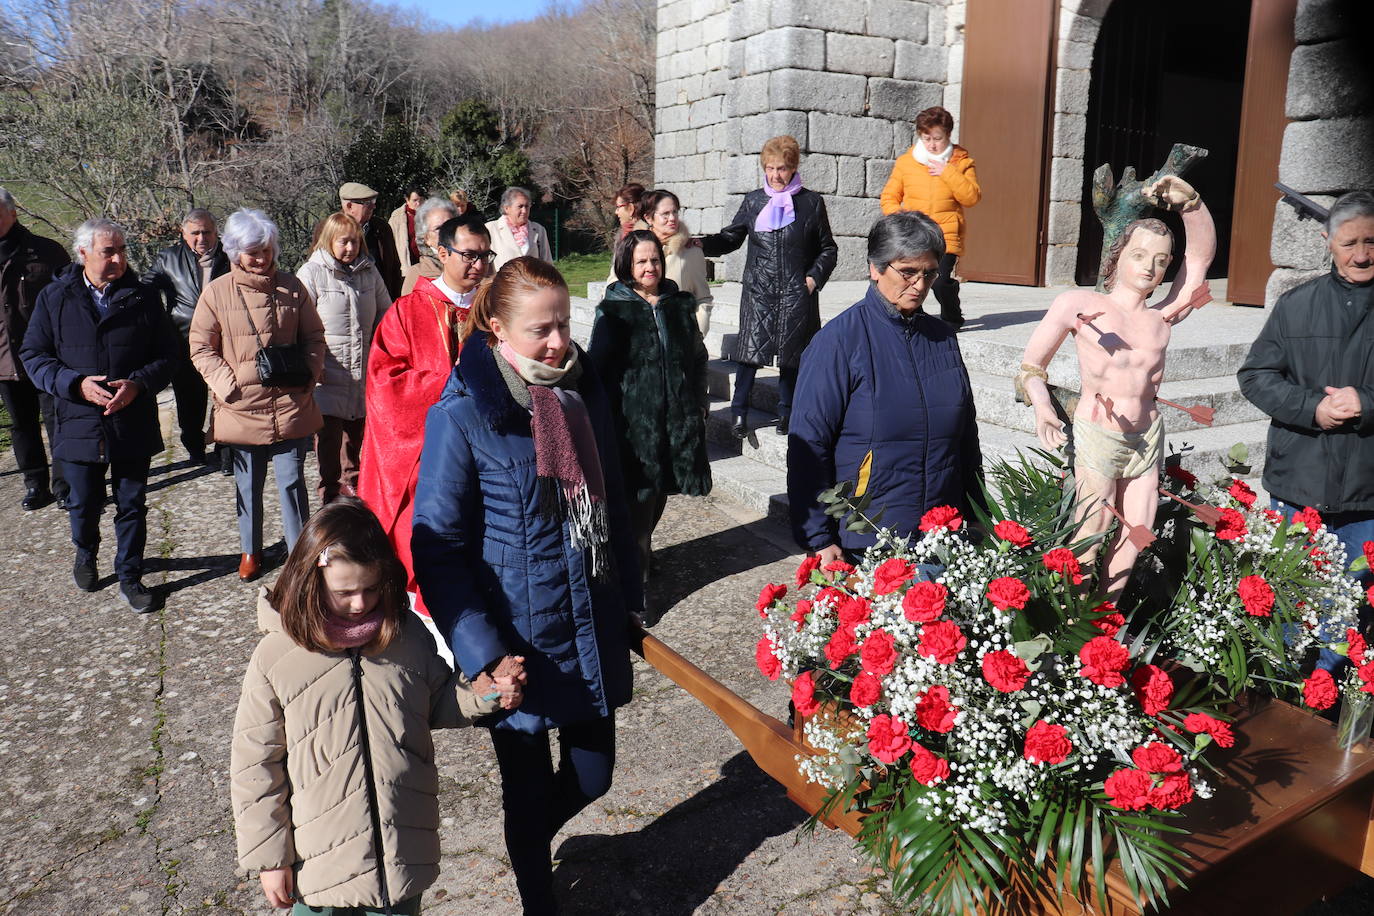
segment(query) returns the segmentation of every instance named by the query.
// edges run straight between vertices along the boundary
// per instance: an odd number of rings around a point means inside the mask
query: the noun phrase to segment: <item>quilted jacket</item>
[[[631,672],[628,643],[628,613],[643,610],[639,563],[622,490],[617,443],[606,395],[584,353],[578,390],[587,408],[601,460],[608,504],[610,571],[600,579],[593,575],[588,549],[573,548],[566,522],[540,512],[531,415],[513,399],[484,332],[467,339],[441,401],[429,411],[416,491],[412,548],[421,592],[440,632],[448,637],[457,665],[471,677],[507,654],[524,655],[528,681],[521,706],[505,715],[495,726],[532,733],[604,717],[630,700]]]
[[[964,252],[963,240],[966,229],[964,209],[978,203],[982,196],[973,160],[962,146],[955,145],[951,158],[940,176],[929,175],[929,168],[914,157],[914,147],[897,160],[880,197],[882,212],[888,214],[900,211],[919,211],[931,217],[941,228],[945,237],[947,254],[960,255]]]
[[[231,794],[240,867],[255,871],[293,866],[299,897],[310,906],[379,907],[383,901],[376,859],[384,859],[386,891],[392,903],[420,894],[436,880],[440,862],[438,782],[430,729],[469,725],[474,717],[495,710],[495,701],[480,701],[465,678],[448,670],[424,624],[406,612],[397,638],[380,654],[314,652],[297,645],[281,628],[280,618],[261,589],[258,600],[258,625],[266,633],[250,659],[235,720],[231,754]],[[365,746],[370,752],[381,847],[379,852],[363,756]],[[361,692],[366,733],[360,732],[358,708]],[[354,663],[362,673],[355,685]]]
[[[323,415],[352,420],[365,417],[364,383],[368,356],[376,326],[391,303],[382,278],[369,255],[360,254],[349,272],[328,252],[317,249],[295,274],[312,298],[324,329],[325,347],[323,374],[315,389],[315,401]]]

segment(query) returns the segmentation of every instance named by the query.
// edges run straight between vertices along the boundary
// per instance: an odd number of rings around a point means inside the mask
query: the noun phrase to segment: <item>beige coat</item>
[[[293,866],[298,894],[308,906],[377,907],[382,903],[375,861],[374,836],[358,730],[358,691],[353,678],[353,652],[320,653],[301,648],[286,635],[264,589],[259,591],[258,624],[266,633],[249,662],[235,721],[231,754],[231,792],[240,867],[253,871]],[[432,637],[415,615],[405,611],[397,639],[379,656],[359,655],[365,724],[373,769],[388,890],[393,903],[419,895],[436,880],[440,861],[438,781],[430,728],[466,726],[476,716],[496,710],[495,701],[482,702],[462,675],[453,673],[437,654]]]
[[[491,236],[491,246],[496,255],[492,270],[497,270],[508,261],[523,255],[533,256],[553,264],[553,258],[547,232],[541,225],[533,221],[529,222],[528,250],[522,253],[504,216],[485,224]]]
[[[406,208],[404,203],[389,214],[388,225],[392,234],[403,275],[406,270],[413,266],[414,262],[411,257],[410,250],[409,222],[406,217]]]
[[[216,442],[240,445],[267,445],[311,435],[322,426],[322,417],[313,395],[314,383],[304,389],[266,388],[259,382],[255,357],[262,344],[301,344],[306,350],[307,361],[317,382],[321,378],[325,351],[324,330],[311,298],[298,278],[278,269],[269,277],[250,274],[233,264],[230,273],[213,280],[201,293],[189,333],[191,360],[210,388],[214,407],[211,435]],[[251,321],[260,334],[254,336],[245,306],[251,310]]]
[[[423,278],[434,280],[442,275],[442,264],[433,256],[422,254],[420,262],[407,268],[404,272],[403,276],[402,297],[407,296],[413,291],[419,279]]]
[[[322,378],[315,390],[315,399],[323,415],[353,420],[365,417],[364,383],[368,355],[376,326],[391,302],[383,281],[370,256],[360,254],[352,271],[346,270],[332,255],[317,249],[296,273],[313,299],[325,333],[326,351]]]

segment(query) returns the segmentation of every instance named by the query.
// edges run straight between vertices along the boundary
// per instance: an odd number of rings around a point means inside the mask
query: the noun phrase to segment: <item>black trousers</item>
[[[547,732],[528,733],[496,728],[490,731],[502,779],[505,840],[526,916],[549,916],[558,912],[553,892],[551,842],[558,830],[589,803],[609,791],[614,764],[614,715],[557,729],[561,760],[555,773]]]
[[[742,363],[736,363],[734,390],[731,404],[733,415],[744,416],[749,409],[750,397],[759,366]],[[783,419],[789,418],[798,375],[798,367],[781,366],[779,370],[778,416]]]
[[[960,283],[953,277],[959,255],[946,254],[941,257],[938,267],[939,274],[932,287],[932,291],[940,307],[940,318],[946,322],[957,327],[963,324],[960,296]]]
[[[69,516],[73,540],[78,560],[95,561],[100,541],[100,521],[106,497],[105,479],[107,470],[110,474],[116,505],[114,522],[117,542],[115,569],[121,582],[141,581],[146,540],[146,496],[150,459],[146,458],[123,460],[110,463],[62,461],[63,474],[70,487],[70,503]]]
[[[11,419],[11,441],[18,467],[24,477],[26,487],[48,489],[50,481],[49,461],[44,446],[40,424],[46,426],[49,444],[54,440],[54,404],[51,396],[39,390],[27,379],[0,381],[0,396]],[[58,463],[54,462],[51,471],[51,490],[59,497],[66,497],[68,488]]]
[[[204,453],[206,446],[205,425],[207,410],[208,388],[203,378],[190,361],[189,349],[185,349],[173,376],[172,383],[181,441],[191,457],[195,457]]]

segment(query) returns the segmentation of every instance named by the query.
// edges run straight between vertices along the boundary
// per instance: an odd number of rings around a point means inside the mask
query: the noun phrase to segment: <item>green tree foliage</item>
[[[494,214],[501,194],[509,186],[528,187],[539,198],[533,178],[530,158],[502,135],[498,114],[482,100],[470,98],[456,104],[440,121],[439,154],[439,173],[447,185],[465,190],[476,207],[486,214]]]
[[[435,178],[435,159],[431,143],[408,126],[398,121],[390,120],[384,126],[368,125],[361,130],[344,155],[343,172],[347,181],[361,182],[379,192],[379,210],[383,215],[403,201],[405,188],[412,185],[428,186]]]

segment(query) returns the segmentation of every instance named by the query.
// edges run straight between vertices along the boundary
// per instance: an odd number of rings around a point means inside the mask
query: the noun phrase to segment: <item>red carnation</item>
[[[1160,784],[1151,790],[1149,799],[1151,805],[1161,809],[1176,809],[1193,801],[1194,793],[1189,776],[1186,772],[1178,772],[1165,775]]]
[[[914,576],[916,571],[913,565],[900,558],[893,557],[885,561],[874,571],[874,594],[879,595],[885,595],[893,593]]]
[[[1318,511],[1311,507],[1307,507],[1298,512],[1293,515],[1292,520],[1293,524],[1301,524],[1308,530],[1310,534],[1316,534],[1323,524],[1322,519]]]
[[[834,633],[824,648],[824,653],[829,661],[832,669],[838,669],[850,655],[854,653],[857,648],[853,629],[841,625]]]
[[[950,703],[950,695],[948,689],[941,685],[934,685],[924,692],[917,701],[915,712],[917,724],[923,728],[936,733],[946,733],[953,729],[959,709]]]
[[[1080,649],[1079,657],[1083,664],[1079,674],[1099,685],[1111,688],[1119,687],[1125,684],[1125,679],[1121,672],[1129,662],[1129,651],[1117,641],[1107,636],[1099,636],[1090,640]]]
[[[868,672],[861,672],[852,683],[850,693],[850,699],[856,707],[867,708],[877,701],[881,692],[881,683],[878,677]]]
[[[1365,654],[1367,646],[1363,636],[1354,628],[1347,628],[1348,656],[1357,667],[1365,664]]]
[[[1314,546],[1309,552],[1309,556],[1312,561],[1314,568],[1319,571],[1325,569],[1329,564],[1329,557],[1324,551]]]
[[[1196,488],[1198,481],[1197,477],[1182,467],[1181,464],[1173,463],[1165,465],[1165,475],[1178,481],[1188,488]]]
[[[994,535],[1018,548],[1025,548],[1030,546],[1032,542],[1027,529],[1019,523],[1011,520],[1007,520],[996,523],[993,530]]]
[[[860,652],[863,669],[880,676],[890,673],[895,666],[897,658],[894,636],[883,630],[879,629],[874,631],[864,640]]]
[[[1240,504],[1246,508],[1252,507],[1256,500],[1256,495],[1252,489],[1242,480],[1237,478],[1233,480],[1232,484],[1228,489],[1229,494]]]
[[[933,753],[918,743],[913,743],[911,747],[912,753],[912,758],[910,762],[910,769],[915,779],[922,784],[928,786],[937,781],[947,779],[950,773],[950,769],[947,760]]]
[[[802,717],[809,717],[814,715],[820,710],[820,703],[815,697],[815,681],[813,672],[809,671],[803,673],[794,681],[791,699],[795,709]]]
[[[1184,721],[1184,726],[1187,730],[1196,734],[1206,734],[1211,736],[1216,744],[1223,748],[1233,747],[1235,739],[1230,725],[1206,714],[1200,713],[1188,714]]]
[[[1075,585],[1080,584],[1083,580],[1079,563],[1073,552],[1064,547],[1052,549],[1043,555],[1042,561],[1046,569],[1060,574],[1063,578],[1068,579]]]
[[[1110,804],[1116,808],[1131,811],[1141,811],[1150,805],[1150,794],[1153,788],[1153,781],[1149,775],[1135,768],[1118,769],[1105,780],[1104,789],[1110,798]]]
[[[761,617],[766,617],[768,608],[777,600],[786,595],[787,589],[786,585],[770,584],[764,586],[759,595],[756,608]]]
[[[803,627],[806,618],[812,609],[812,601],[805,599],[798,601],[792,613],[789,615],[791,620],[796,623],[797,631]]]
[[[1174,685],[1168,674],[1158,666],[1147,664],[1139,666],[1133,673],[1131,680],[1134,691],[1146,714],[1153,717],[1168,707],[1174,692]]]
[[[1361,691],[1367,693],[1374,693],[1374,661],[1369,661],[1355,669],[1362,682]]]
[[[1030,592],[1025,583],[1015,577],[1001,577],[988,582],[987,596],[990,603],[999,610],[1006,611],[1013,609],[1019,610],[1024,608],[1030,597]]]
[[[820,562],[820,558],[816,554],[805,558],[799,566],[796,572],[795,582],[796,586],[800,588],[809,582],[812,573],[819,568]]]
[[[867,733],[870,754],[876,759],[885,764],[892,764],[902,757],[912,746],[907,724],[901,720],[886,714],[880,714],[872,718]]]
[[[1010,693],[1023,689],[1031,675],[1030,670],[1020,658],[1007,650],[997,650],[983,656],[981,665],[984,678],[997,690],[1004,693]]]
[[[763,636],[756,645],[756,663],[761,673],[770,680],[777,680],[781,673],[781,664],[774,653],[775,649],[774,642],[767,636]]]
[[[914,584],[904,595],[902,605],[904,614],[907,620],[924,623],[930,622],[938,618],[944,612],[947,593],[946,587],[938,582],[923,581]]]
[[[1362,552],[1366,560],[1366,562],[1370,570],[1374,570],[1374,541],[1365,541],[1362,546]]]
[[[951,531],[957,531],[962,525],[962,517],[956,508],[949,506],[940,506],[931,509],[923,515],[918,527],[920,532],[927,532],[941,528],[945,528]]]
[[[922,628],[918,646],[918,653],[923,656],[934,658],[939,664],[952,664],[968,642],[956,624],[948,621],[937,621],[925,624]]]
[[[868,599],[860,596],[846,596],[841,601],[838,607],[838,617],[841,624],[850,628],[869,622],[871,615],[871,605]]]
[[[1039,720],[1028,731],[1025,738],[1023,756],[1032,763],[1042,763],[1056,765],[1064,762],[1074,749],[1067,737],[1067,729],[1063,726]]]
[[[1221,540],[1237,540],[1242,538],[1247,534],[1248,530],[1244,516],[1237,510],[1229,508],[1220,509],[1220,516],[1215,529],[1216,537]]]
[[[1183,762],[1179,753],[1170,746],[1162,742],[1154,741],[1134,749],[1132,753],[1132,761],[1137,767],[1146,772],[1164,774],[1182,771]]]
[[[1115,637],[1126,622],[1124,616],[1118,612],[1113,602],[1106,601],[1094,608],[1090,613],[1099,616],[1090,619],[1091,624],[1109,637]]]
[[[1271,616],[1275,600],[1275,594],[1272,588],[1261,575],[1251,575],[1242,578],[1238,584],[1237,590],[1246,611],[1253,616]]]
[[[1369,604],[1374,605],[1374,586],[1370,586],[1366,592],[1366,599]]]
[[[1320,710],[1329,709],[1337,700],[1337,689],[1331,674],[1323,669],[1317,669],[1305,680],[1303,690],[1304,702],[1312,708]]]
[[[828,563],[823,567],[823,571],[834,574],[841,575],[847,575],[852,574],[855,570],[854,566],[842,560],[838,560]]]

